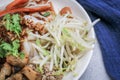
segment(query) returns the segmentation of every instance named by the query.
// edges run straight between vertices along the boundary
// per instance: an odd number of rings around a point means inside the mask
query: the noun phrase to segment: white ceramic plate
[[[81,5],[74,0],[50,0],[53,2],[53,6],[54,6],[56,12],[57,12],[62,8],[66,6],[72,7],[71,8],[74,16],[82,17],[81,18],[88,22],[89,25],[91,22],[91,21],[88,15]],[[82,75],[85,71],[90,61],[91,57],[93,53],[93,50],[90,51],[85,53],[85,55],[79,60],[75,69],[74,73],[78,75],[77,76],[73,76],[73,73],[72,72],[65,74],[64,78],[62,79],[65,80],[78,80]],[[1,3],[0,8],[0,10],[3,10],[4,9],[6,4],[10,3],[10,2],[14,0],[0,0],[0,5]],[[95,30],[91,29],[89,36],[95,38],[94,31]],[[93,46],[94,48],[94,45]]]
[[[56,12],[57,12],[62,8],[66,6],[72,7],[71,8],[74,16],[76,16],[80,17],[88,22],[89,25],[91,22],[91,21],[88,15],[82,6],[78,3],[76,2],[78,1],[72,0],[50,0],[53,2],[53,6],[54,6]],[[78,62],[74,72],[76,72],[74,73],[78,75],[77,76],[73,76],[73,73],[71,72],[65,75],[63,79],[64,80],[78,80],[82,75],[85,71],[90,61],[91,57],[93,53],[93,50],[90,51],[85,53],[85,54]],[[95,38],[94,31],[92,28],[89,35],[91,35],[89,36]],[[93,46],[94,48],[94,45]]]

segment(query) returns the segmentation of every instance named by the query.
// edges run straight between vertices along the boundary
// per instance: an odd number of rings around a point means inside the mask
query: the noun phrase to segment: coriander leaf
[[[6,56],[7,52],[11,51],[12,50],[11,46],[12,47],[11,45],[5,42],[2,42],[0,46],[0,58],[2,58]]]
[[[0,58],[4,58],[6,55],[5,49],[4,51],[0,46]]]
[[[7,30],[10,30],[10,24],[11,26],[10,22],[11,24],[11,18],[10,14],[6,14],[3,19],[4,22],[5,20],[5,26]]]
[[[3,20],[7,20],[5,19],[10,20],[11,16],[10,18],[10,14],[6,14],[3,19]]]
[[[50,14],[50,12],[46,12],[42,15],[45,17],[49,16]]]
[[[13,54],[12,55],[17,57],[18,55],[19,57],[19,51],[18,51],[20,46],[19,41],[20,40],[15,40],[10,44],[11,43],[2,42],[0,45],[0,57],[4,57],[5,55],[9,53],[9,54]]]
[[[12,16],[12,20],[14,24],[18,24],[20,20],[19,16],[20,15],[16,14]]]
[[[5,25],[7,30],[10,30],[10,26],[9,28],[10,24],[10,21],[8,20],[6,20],[6,25]]]
[[[19,55],[21,59],[24,59],[25,55],[25,54],[21,52]]]
[[[12,42],[13,48],[15,50],[19,48],[20,47],[19,40],[16,40]]]
[[[0,45],[2,48],[3,49],[9,51],[13,50],[12,49],[12,45],[9,44],[5,42]]]
[[[20,48],[19,40],[14,40],[12,43],[12,52],[11,50],[12,55],[17,56],[18,56],[19,53],[18,52],[19,46]]]
[[[20,16],[18,14],[14,14],[12,15],[8,14],[4,16],[3,21],[5,21],[5,24],[4,24],[7,30],[13,31],[13,32],[17,34],[18,37],[19,35],[20,34],[22,30],[20,24]]]
[[[0,58],[4,58],[4,54],[2,53],[0,53]]]

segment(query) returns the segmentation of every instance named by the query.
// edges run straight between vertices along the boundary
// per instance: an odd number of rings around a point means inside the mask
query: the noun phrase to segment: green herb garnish
[[[6,55],[6,51],[0,47],[0,58],[4,58]]]
[[[4,16],[3,20],[5,21],[4,26],[5,24],[6,29],[12,31],[17,34],[18,37],[19,35],[22,30],[20,24],[20,16],[18,14],[14,14],[12,15],[8,14]]]
[[[20,56],[20,57],[24,57],[24,55],[19,53],[18,49],[19,49],[20,46],[19,41],[20,40],[15,40],[10,44],[11,43],[2,42],[0,45],[0,57],[2,58],[6,56],[8,54],[10,54],[17,57]]]
[[[24,59],[25,55],[24,53],[20,53],[19,57],[22,59]]]
[[[42,15],[45,17],[48,17],[50,14],[50,12],[46,12]]]

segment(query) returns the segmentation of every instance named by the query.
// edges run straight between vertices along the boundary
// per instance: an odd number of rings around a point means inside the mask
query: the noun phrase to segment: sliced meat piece
[[[15,80],[13,76],[11,76],[6,79],[7,80]]]
[[[29,58],[27,54],[26,54],[24,58],[24,59],[19,58],[21,57],[17,57],[10,55],[9,54],[6,58],[6,61],[10,64],[14,66],[24,67],[28,62]]]
[[[23,74],[30,80],[43,80],[41,78],[41,74],[35,71],[30,67],[29,66],[25,66],[22,71]]]
[[[11,73],[11,66],[7,63],[5,63],[2,68],[0,72],[0,80],[5,80],[5,77],[10,75]]]
[[[10,77],[5,80],[22,80],[23,76],[21,73],[15,73],[17,74],[10,76],[12,77]]]
[[[14,79],[17,80],[22,80],[22,74],[20,73],[18,73],[14,75]]]

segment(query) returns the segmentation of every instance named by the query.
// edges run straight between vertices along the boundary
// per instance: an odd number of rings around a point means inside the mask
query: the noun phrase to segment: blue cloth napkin
[[[100,46],[102,53],[103,59],[105,66],[106,70],[108,74],[111,78],[113,80],[120,80],[120,0],[77,0],[86,10],[92,19],[93,20],[97,19],[95,18],[99,18],[102,20],[94,27],[97,38],[100,45]]]

